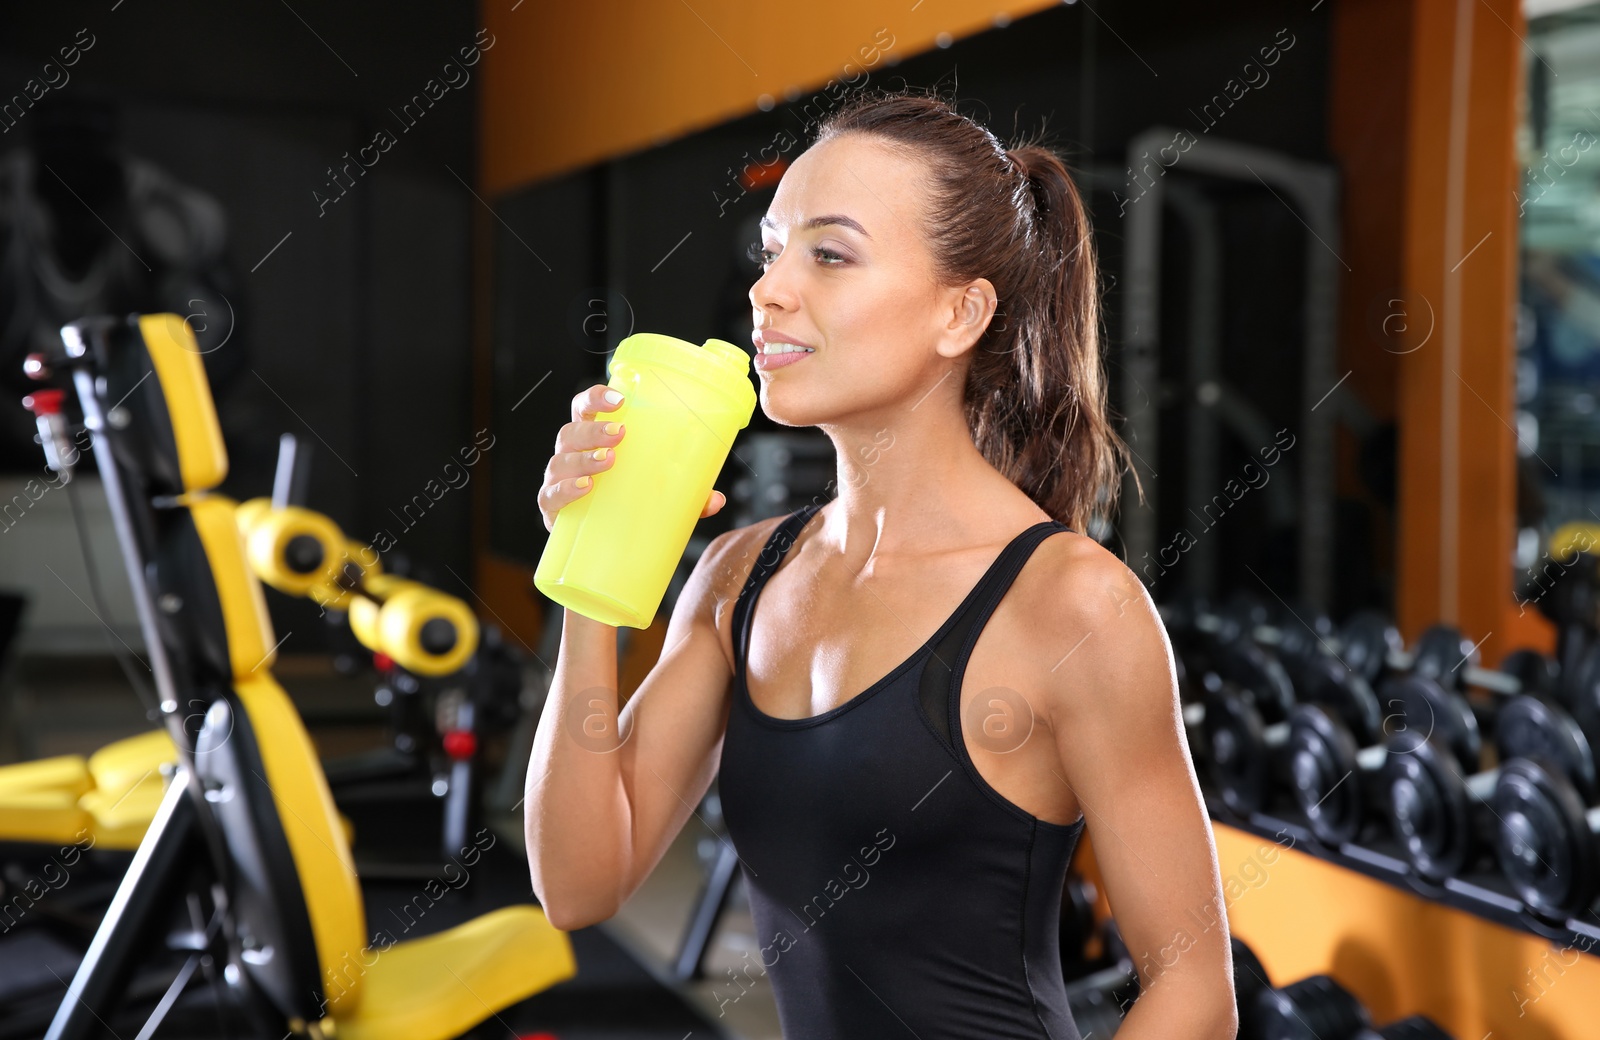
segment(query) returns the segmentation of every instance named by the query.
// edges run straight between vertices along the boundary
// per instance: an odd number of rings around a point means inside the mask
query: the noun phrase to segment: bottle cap
[[[753,411],[755,392],[750,380],[751,353],[731,343],[716,338],[708,339],[702,348],[675,337],[652,333],[636,333],[623,340],[614,351],[610,365],[613,369],[618,364],[656,364],[679,370],[712,386],[729,390],[740,399],[748,396]]]

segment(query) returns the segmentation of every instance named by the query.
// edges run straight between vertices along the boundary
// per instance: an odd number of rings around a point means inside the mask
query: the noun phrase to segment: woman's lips
[[[752,331],[752,339],[755,349],[754,367],[759,371],[769,371],[787,367],[810,355],[809,345],[800,343],[792,338],[775,330],[757,328]],[[764,352],[766,345],[770,343],[783,343],[808,349],[769,354]]]
[[[810,356],[810,352],[798,351],[774,354],[767,354],[757,352],[754,363],[757,371],[769,371],[790,366],[795,363]]]

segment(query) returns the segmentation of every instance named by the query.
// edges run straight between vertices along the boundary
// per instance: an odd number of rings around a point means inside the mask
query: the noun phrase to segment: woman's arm
[[[1237,1036],[1228,925],[1214,839],[1184,735],[1170,644],[1148,591],[1120,560],[1087,538],[1072,540],[1056,589],[1052,644],[1042,656],[1060,664],[1047,675],[1047,701],[1063,779],[1079,800],[1114,916],[1140,975],[1141,994],[1118,1032],[1119,1040],[1218,1040]]]
[[[718,535],[702,554],[674,606],[660,658],[619,714],[616,629],[567,610],[554,680],[536,731],[525,790],[524,823],[533,888],[551,923],[566,931],[609,919],[650,874],[698,804],[715,776],[728,710],[731,669],[720,643],[717,617],[733,600],[754,556],[746,546],[751,527]]]

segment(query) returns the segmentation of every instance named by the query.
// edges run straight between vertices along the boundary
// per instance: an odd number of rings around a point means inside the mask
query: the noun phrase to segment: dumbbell
[[[1388,616],[1374,609],[1363,609],[1352,614],[1338,629],[1339,658],[1374,688],[1388,672],[1405,670],[1409,663],[1405,658],[1403,640],[1398,630]]]
[[[1312,689],[1290,715],[1289,755],[1296,799],[1318,841],[1333,847],[1357,840],[1365,826],[1384,819],[1389,785],[1387,756],[1416,747],[1419,732],[1438,731],[1459,762],[1476,762],[1482,749],[1478,717],[1463,697],[1418,674],[1413,684],[1405,674],[1390,672],[1382,682],[1382,704],[1363,677],[1339,659],[1325,658],[1311,674]],[[1507,662],[1522,671],[1532,671],[1541,662],[1517,654]],[[1390,733],[1385,722],[1421,716],[1409,726],[1409,733]],[[1511,684],[1488,680],[1502,690]],[[1501,672],[1520,687],[1521,679]],[[1383,738],[1395,737],[1391,747]]]
[[[1587,795],[1549,758],[1512,758],[1502,765],[1491,803],[1499,822],[1494,845],[1501,871],[1530,914],[1559,923],[1586,911],[1600,892],[1600,813],[1592,791]]]
[[[1508,699],[1524,694],[1525,679],[1532,678],[1536,684],[1525,692],[1537,694],[1543,669],[1523,651],[1509,657],[1507,663],[1517,671],[1484,669],[1478,666],[1477,648],[1454,626],[1439,623],[1424,631],[1411,655],[1411,674],[1432,680],[1432,684],[1402,684],[1401,713],[1412,733],[1397,737],[1402,748],[1415,748],[1419,743],[1414,734],[1422,731],[1439,737],[1465,774],[1477,769],[1482,756],[1484,728],[1490,726]],[[1538,727],[1525,730],[1530,736]],[[1510,758],[1514,750],[1501,755]],[[1474,840],[1474,850],[1482,852]]]
[[[1337,651],[1337,630],[1327,615],[1304,604],[1279,603],[1277,608],[1258,597],[1236,591],[1222,607],[1216,618],[1216,638],[1224,642],[1247,639],[1266,649],[1281,663],[1296,686],[1301,682],[1301,671],[1307,664]]]
[[[1247,1033],[1241,1025],[1239,1040],[1451,1040],[1450,1035],[1429,1018],[1417,1014],[1380,1028],[1374,1028],[1368,1011],[1359,999],[1329,975],[1313,975],[1278,989],[1267,990],[1258,999],[1258,1019],[1254,1033]]]
[[[1570,699],[1565,693],[1561,670],[1556,659],[1533,648],[1525,647],[1510,651],[1502,661],[1499,670],[1515,678],[1520,685],[1521,691],[1569,703]]]
[[[1068,1003],[1080,1034],[1087,1040],[1113,1036],[1126,1013],[1140,995],[1140,979],[1113,920],[1105,925],[1108,952],[1113,961],[1112,965],[1067,984]],[[1261,994],[1270,989],[1266,971],[1250,947],[1236,935],[1230,941],[1234,966],[1234,986],[1240,1026],[1237,1036],[1242,1040],[1254,1037],[1258,1003]]]
[[[1233,981],[1239,1024],[1238,1038],[1256,1037],[1260,1031],[1260,1013],[1261,995],[1271,989],[1272,985],[1267,971],[1250,946],[1236,936],[1230,936],[1234,972]]]
[[[1384,817],[1387,788],[1384,770],[1389,751],[1381,740],[1385,732],[1379,699],[1364,678],[1334,657],[1318,662],[1316,684],[1321,688],[1292,710],[1289,717],[1288,755],[1294,796],[1316,840],[1334,848],[1357,839],[1369,824]]]
[[[1093,961],[1093,955],[1103,951],[1090,949],[1102,936],[1100,925],[1095,916],[1095,906],[1098,896],[1095,886],[1074,870],[1069,870],[1065,879],[1059,919],[1059,945],[1064,977],[1069,980],[1082,976]]]
[[[1264,698],[1258,697],[1255,690],[1211,673],[1207,678],[1201,723],[1208,755],[1208,772],[1228,812],[1242,819],[1267,808],[1272,791],[1288,785],[1290,777],[1287,750],[1290,727],[1284,706],[1275,695]]]
[[[1557,626],[1556,659],[1564,676],[1571,674],[1585,649],[1594,643],[1600,624],[1600,572],[1593,549],[1600,537],[1600,526],[1580,521],[1564,524],[1551,535],[1547,557],[1555,561],[1558,569],[1553,576],[1546,567],[1540,576],[1540,594],[1534,598],[1539,610]]]
[[[1415,873],[1435,884],[1479,864],[1492,854],[1499,825],[1491,803],[1503,771],[1499,766],[1464,775],[1478,764],[1474,745],[1469,758],[1460,731],[1450,732],[1456,698],[1423,676],[1412,675],[1396,681],[1394,691],[1410,730],[1390,737],[1387,773],[1390,784],[1390,823]],[[1520,695],[1505,703],[1495,718],[1495,742],[1499,762],[1532,757],[1543,758],[1592,797],[1596,780],[1594,756],[1584,732],[1559,706],[1532,695]],[[1446,724],[1430,733],[1419,725],[1431,721]]]
[[[1169,618],[1169,631],[1176,629],[1175,644],[1182,646],[1190,674],[1212,671],[1257,692],[1257,696],[1276,696],[1286,712],[1293,699],[1294,680],[1293,667],[1331,646],[1332,626],[1325,616],[1305,609],[1295,614],[1301,620],[1275,618],[1270,608],[1256,597],[1236,591],[1220,609],[1212,609],[1203,597],[1191,595],[1177,600],[1163,615]]]
[[[1376,688],[1390,673],[1415,673],[1433,679],[1447,690],[1462,690],[1467,687],[1476,687],[1500,694],[1522,693],[1521,677],[1504,670],[1493,670],[1480,667],[1477,647],[1454,626],[1441,623],[1427,628],[1409,651],[1405,650],[1398,632],[1384,614],[1372,610],[1362,610],[1351,616],[1339,630],[1339,657]]]
[[[1329,975],[1319,974],[1298,980],[1280,988],[1265,989],[1257,998],[1255,1030],[1250,1040],[1348,1040],[1373,1024],[1362,1002]],[[1241,1027],[1240,1038],[1247,1036]]]
[[[1265,807],[1269,792],[1280,783],[1293,791],[1315,826],[1322,826],[1322,796],[1354,767],[1337,765],[1342,759],[1357,759],[1353,748],[1347,756],[1326,737],[1319,737],[1312,719],[1340,719],[1363,744],[1375,741],[1384,721],[1378,698],[1364,678],[1335,657],[1319,654],[1304,661],[1300,670],[1300,688],[1289,687],[1287,694],[1280,690],[1264,701],[1253,696],[1239,696],[1237,683],[1230,687],[1210,682],[1201,722],[1209,741],[1212,777],[1230,811],[1244,817]],[[1353,804],[1329,806],[1329,812],[1338,817],[1336,830],[1349,825],[1343,822],[1364,803],[1355,792]],[[1300,719],[1301,742],[1294,743],[1296,717]],[[1302,710],[1312,705],[1321,710]]]
[[[1113,1037],[1120,1026],[1125,1010],[1137,996],[1137,979],[1124,963],[1105,968],[1070,982],[1066,987],[1068,1004],[1072,1017],[1080,1035],[1091,1040]]]

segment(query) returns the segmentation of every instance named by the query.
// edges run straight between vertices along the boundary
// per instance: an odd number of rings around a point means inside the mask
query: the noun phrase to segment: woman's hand
[[[564,425],[558,433],[555,449],[544,472],[544,482],[536,497],[547,531],[552,530],[559,509],[588,492],[593,485],[593,474],[609,469],[615,463],[615,447],[626,433],[623,423],[595,421],[596,414],[616,410],[622,402],[621,395],[603,383],[587,389],[574,397],[572,403],[572,421]],[[719,492],[713,491],[700,515],[704,518],[716,514],[725,504],[727,498]]]

